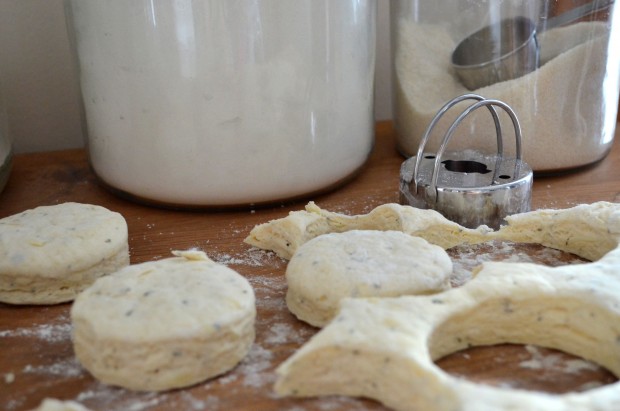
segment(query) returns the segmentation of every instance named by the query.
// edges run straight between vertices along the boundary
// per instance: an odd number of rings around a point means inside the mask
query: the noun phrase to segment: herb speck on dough
[[[133,312],[133,309],[131,309],[125,312],[125,316],[128,317],[132,316]]]
[[[514,312],[514,310],[512,307],[512,301],[509,299],[505,299],[502,301],[503,311],[505,313],[510,314]]]

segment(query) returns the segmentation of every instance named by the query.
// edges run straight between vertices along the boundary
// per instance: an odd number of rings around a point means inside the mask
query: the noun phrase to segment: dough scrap
[[[55,399],[50,398],[46,398],[38,407],[31,411],[91,411],[79,403],[74,401],[62,401]]]
[[[434,210],[425,210],[393,203],[378,206],[369,213],[364,215],[349,216],[321,209],[314,202],[310,202],[306,207],[305,211],[292,211],[287,217],[270,221],[254,227],[244,242],[261,249],[271,250],[284,259],[290,259],[296,250],[303,244],[313,238],[323,234],[359,230],[401,231],[407,234],[423,238],[429,242],[445,249],[464,243],[472,244],[489,241],[488,235],[494,231],[486,226],[481,226],[475,229],[469,229],[447,219]]]
[[[77,297],[71,311],[74,350],[79,361],[93,376],[104,383],[136,390],[160,391],[192,385],[230,370],[247,354],[254,340],[256,311],[254,292],[248,281],[236,272],[209,259],[202,251],[173,252],[177,257],[133,265],[100,279]]]
[[[13,304],[55,304],[73,300],[81,291],[91,285],[98,278],[129,265],[128,234],[126,221],[120,214],[96,205],[73,203],[64,203],[51,206],[42,206],[0,219],[0,301]]]
[[[572,253],[591,261],[596,261],[612,250],[617,247],[620,234],[620,214],[618,210],[619,205],[615,203],[603,202],[579,205],[571,208],[558,210],[542,209],[526,213],[512,215],[507,217],[507,224],[492,235],[497,239],[515,242],[540,244],[544,246]]]
[[[407,205],[391,204],[380,205],[367,214],[350,216],[323,210],[311,201],[304,211],[293,211],[286,217],[255,226],[244,241],[255,247],[273,251],[282,258],[289,259],[302,244],[319,235],[354,230],[393,230],[423,238],[430,243],[447,249],[463,244],[475,244],[496,240],[538,244],[572,253],[589,260],[596,260],[617,246],[615,239],[620,233],[620,217],[617,213],[617,204],[606,202],[579,205],[568,209],[542,209],[505,217],[507,224],[494,231],[485,225],[471,230],[449,220],[436,211],[419,209]]]
[[[584,392],[559,395],[487,386],[449,375],[434,364],[434,360],[467,347],[503,343],[533,344],[558,349],[597,363],[620,377],[620,355],[617,348],[620,335],[620,204],[597,203],[564,210],[540,210],[513,216],[501,236],[535,242],[541,239],[557,246],[566,245],[569,251],[592,255],[601,254],[613,243],[615,247],[597,261],[585,264],[550,267],[527,263],[487,262],[478,267],[475,278],[464,285],[433,296],[406,296],[398,298],[343,299],[339,315],[277,369],[276,394],[283,396],[349,395],[373,398],[396,410],[481,411],[527,410],[532,411],[611,411],[620,409],[620,382]],[[598,238],[601,246],[598,252],[592,248]]]
[[[314,326],[321,327],[328,323],[338,312],[340,300],[346,297],[390,297],[404,295],[431,294],[450,288],[449,278],[452,272],[452,263],[446,252],[440,247],[430,244],[422,238],[410,236],[401,232],[394,231],[353,230],[341,233],[330,233],[316,237],[299,247],[288,264],[286,274],[288,288],[286,296],[287,305],[290,311],[300,319]]]

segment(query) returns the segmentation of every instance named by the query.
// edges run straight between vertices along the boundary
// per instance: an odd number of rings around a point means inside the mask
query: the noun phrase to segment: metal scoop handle
[[[595,12],[601,11],[606,9],[614,3],[614,0],[603,0],[605,1],[595,0],[580,6],[569,10],[561,14],[545,20],[540,21],[537,27],[537,31],[541,32],[545,30],[565,25]]]
[[[614,0],[595,0],[546,20],[535,22],[524,16],[506,18],[492,25],[485,26],[461,41],[453,51],[452,56],[452,66],[464,86],[471,90],[475,90],[499,82],[517,78],[536,70],[539,66],[540,46],[536,34],[555,27],[561,26],[597,11],[604,10],[614,4]]]

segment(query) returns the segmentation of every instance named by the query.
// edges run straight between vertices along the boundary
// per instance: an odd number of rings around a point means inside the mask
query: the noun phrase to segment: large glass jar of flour
[[[523,159],[538,173],[557,172],[589,165],[603,158],[609,151],[613,141],[618,103],[620,64],[620,9],[612,0],[563,0],[513,1],[491,0],[451,1],[394,0],[391,4],[392,17],[394,114],[399,149],[405,156],[415,155],[419,142],[431,120],[443,104],[455,97],[470,92],[506,102],[515,110],[523,130]],[[479,110],[458,127],[456,137],[450,141],[450,149],[474,148],[494,152],[496,143],[492,118],[486,110]],[[438,134],[432,138],[427,151],[436,151],[439,142],[457,115],[463,110],[452,110],[434,129]],[[485,64],[487,71],[482,76],[487,82],[475,82],[466,68],[475,70],[478,75]],[[506,139],[513,141],[513,127],[506,116],[504,128]],[[488,44],[499,35],[502,41],[493,46]],[[492,58],[482,58],[481,53],[491,54]]]
[[[91,166],[101,181],[119,193],[151,203],[178,206],[226,206],[265,203],[305,196],[337,186],[355,174],[364,165],[374,143],[373,94],[376,1],[372,0],[71,0],[67,4],[78,58]]]

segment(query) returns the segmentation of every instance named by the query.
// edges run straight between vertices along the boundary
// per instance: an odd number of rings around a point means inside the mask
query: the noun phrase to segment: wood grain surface
[[[354,179],[333,191],[295,202],[253,209],[218,211],[177,211],[154,208],[128,201],[111,193],[101,186],[90,170],[85,152],[78,150],[17,155],[9,182],[0,199],[0,218],[38,206],[71,201],[98,204],[121,213],[128,222],[131,263],[137,263],[167,257],[172,249],[201,248],[213,259],[229,266],[247,277],[255,289],[257,297],[257,340],[247,358],[229,373],[186,389],[163,393],[138,393],[103,385],[92,378],[74,358],[71,344],[70,303],[51,306],[13,306],[0,303],[0,410],[27,410],[37,406],[44,397],[76,400],[95,410],[316,410],[381,410],[386,408],[370,400],[337,397],[317,399],[276,398],[273,394],[274,369],[318,330],[298,321],[287,311],[284,301],[286,285],[283,275],[287,262],[270,253],[251,248],[242,242],[254,225],[287,215],[289,211],[302,209],[308,199],[326,209],[349,214],[366,213],[381,204],[398,201],[398,171],[403,159],[395,149],[393,128],[390,122],[377,123],[377,141],[370,160]],[[479,382],[510,387],[559,392],[582,390],[615,381],[615,377],[597,366],[565,354],[539,347],[506,344],[492,347],[477,347],[448,356],[437,362],[444,370]],[[610,154],[600,163],[574,173],[550,177],[535,177],[532,208],[561,208],[602,200],[620,202],[620,146],[616,143]],[[506,245],[491,245],[484,249],[453,251],[453,259],[475,259],[484,254],[494,259],[507,251]],[[540,256],[544,264],[550,253],[539,249],[521,249],[511,244],[509,255]],[[574,256],[557,254],[550,257],[562,263],[574,261]]]

